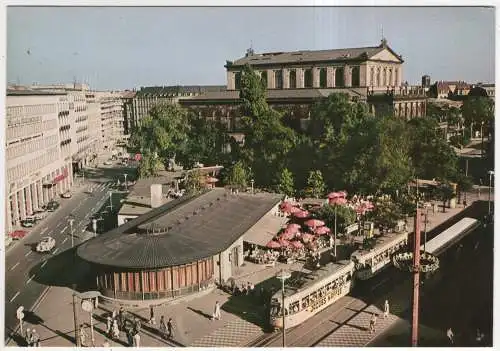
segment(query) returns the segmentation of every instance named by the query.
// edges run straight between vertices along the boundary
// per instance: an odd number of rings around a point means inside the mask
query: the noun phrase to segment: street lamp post
[[[128,190],[127,177],[128,174],[126,173],[124,173],[125,185],[125,191],[126,191]]]
[[[494,172],[495,171],[491,170],[489,172],[488,170],[489,178],[489,185],[488,202],[488,214],[491,214],[491,194],[492,182],[492,178],[494,174]]]
[[[285,281],[291,277],[291,273],[283,269],[275,276],[281,281],[282,285],[282,306],[281,310],[282,314],[282,347],[286,347],[285,330]]]
[[[334,220],[334,257],[336,261],[337,255],[337,241],[336,243],[337,235],[337,205],[335,205],[334,210],[334,215],[335,213]]]
[[[250,183],[251,181],[251,192],[253,195],[254,191],[254,179],[251,179]]]
[[[425,212],[424,221],[424,252],[426,252],[427,233],[427,228],[428,214],[429,208],[426,208]]]
[[[70,218],[69,221],[71,237],[71,247],[75,246],[74,245],[74,241],[73,228],[74,219],[72,218]]]
[[[97,235],[97,219],[93,218],[95,219],[92,219],[93,230],[94,232],[94,237],[98,236]]]

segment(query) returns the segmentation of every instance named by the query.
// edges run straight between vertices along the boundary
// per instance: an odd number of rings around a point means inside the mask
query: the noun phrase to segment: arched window
[[[306,69],[304,72],[304,87],[307,88],[312,88],[313,86],[313,80],[312,69]]]
[[[241,72],[236,72],[235,75],[235,89],[238,90],[241,88]]]
[[[293,89],[297,88],[296,75],[296,70],[292,69],[294,70],[290,70],[289,75],[289,86],[292,90]]]
[[[344,77],[344,68],[337,68],[335,74],[335,86],[338,87],[343,87],[345,86]]]
[[[356,66],[352,68],[351,86],[354,87],[359,87],[360,85],[360,67],[358,66]]]
[[[327,69],[325,68],[321,68],[319,73],[320,75],[320,88],[326,88],[327,86]]]
[[[274,85],[275,89],[283,89],[283,83],[282,70],[277,70],[275,71],[274,72]]]

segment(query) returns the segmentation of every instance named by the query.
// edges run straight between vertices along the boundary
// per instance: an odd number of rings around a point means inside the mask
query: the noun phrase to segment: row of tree
[[[245,188],[252,179],[256,186],[286,194],[321,198],[330,189],[344,189],[351,193],[374,194],[386,193],[391,194],[403,193],[407,188],[408,181],[415,178],[428,179],[437,179],[447,182],[465,183],[458,168],[457,156],[440,132],[435,118],[417,118],[407,122],[394,116],[376,117],[369,113],[366,104],[352,101],[348,94],[333,94],[320,100],[312,107],[310,120],[305,129],[301,129],[267,104],[265,87],[259,76],[248,66],[242,71],[240,92],[243,130],[245,135],[244,144],[239,146],[221,124],[197,117],[179,106],[159,105],[152,109],[148,117],[143,120],[140,127],[131,134],[130,147],[144,155],[139,170],[140,176],[154,175],[160,168],[167,168],[172,158],[188,169],[198,162],[209,164],[221,164],[225,166],[223,181],[227,184]]]

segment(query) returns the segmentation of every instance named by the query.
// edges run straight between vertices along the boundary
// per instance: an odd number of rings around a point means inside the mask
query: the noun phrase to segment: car
[[[47,237],[45,237],[37,244],[36,249],[37,252],[49,252],[54,248],[56,243],[54,238],[53,238],[49,236]]]
[[[27,217],[22,220],[21,221],[21,226],[24,227],[30,228],[34,226],[37,222],[35,218],[36,217],[30,216],[28,217]]]
[[[112,161],[110,160],[105,161],[103,164],[106,165],[112,165]]]
[[[52,200],[52,201],[49,202],[46,207],[48,212],[53,212],[60,206],[58,202]]]
[[[70,198],[72,197],[72,193],[69,191],[66,192],[62,194],[61,195],[62,198],[67,198],[65,199]]]
[[[9,237],[10,237],[15,240],[21,239],[25,237],[27,233],[26,231],[22,230],[16,230],[10,233],[9,232]]]
[[[47,212],[43,210],[39,209],[33,212],[33,217],[38,221],[42,220],[47,217]]]

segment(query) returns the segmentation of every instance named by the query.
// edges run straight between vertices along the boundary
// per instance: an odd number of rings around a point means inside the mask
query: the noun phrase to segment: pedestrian
[[[139,332],[136,332],[134,336],[134,341],[135,347],[140,347],[140,336]]]
[[[169,339],[173,338],[173,329],[172,318],[169,318],[167,325],[168,334],[167,338]]]
[[[454,344],[454,334],[451,328],[448,328],[447,332],[446,333],[447,336],[450,341],[451,344]]]
[[[111,335],[112,327],[113,322],[111,316],[108,316],[107,319],[106,324],[107,330],[106,328],[106,333],[109,337]]]
[[[149,323],[153,325],[155,325],[155,318],[153,305],[151,305],[150,308],[150,316]]]
[[[83,323],[82,325],[81,323],[79,332],[80,342],[80,346],[85,347],[87,346],[86,341],[88,336],[85,329]]]
[[[124,326],[124,310],[122,306],[121,305],[118,314],[118,325],[120,330],[123,330]]]
[[[132,347],[134,342],[133,339],[132,333],[132,329],[131,328],[127,326],[125,329],[126,334],[128,343],[129,346]]]
[[[167,325],[166,325],[164,316],[161,316],[159,326],[160,332],[163,338],[167,338]]]
[[[388,301],[389,300],[385,300],[384,307],[384,318],[387,318],[389,313],[389,306],[390,308]]]
[[[137,333],[139,333],[141,330],[141,323],[139,319],[137,318],[134,319],[135,324],[134,322],[134,328]]]
[[[34,328],[32,331],[32,341],[33,347],[39,347],[41,346],[40,341],[40,337]]]
[[[376,316],[373,312],[372,315],[370,319],[369,329],[370,333],[370,334],[375,333],[376,317]]]
[[[112,318],[114,321],[117,317],[117,313],[116,309],[113,309],[112,314]]]
[[[32,347],[32,334],[30,328],[27,328],[26,331],[25,336],[26,346],[28,347]]]
[[[211,320],[216,319],[220,320],[221,318],[220,304],[217,300],[214,307],[214,312]]]
[[[467,206],[467,202],[464,198],[463,203],[463,207],[466,208]]]
[[[119,339],[119,333],[120,333],[117,320],[115,320],[117,319],[113,320],[113,325],[112,330],[113,336],[115,339]]]

